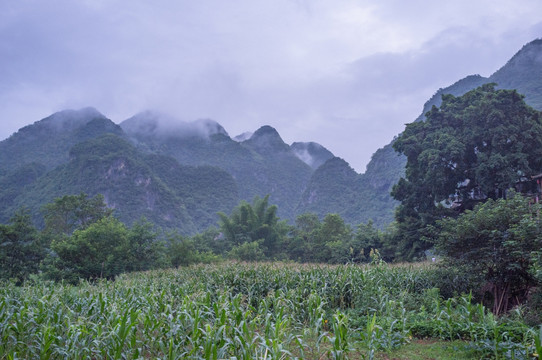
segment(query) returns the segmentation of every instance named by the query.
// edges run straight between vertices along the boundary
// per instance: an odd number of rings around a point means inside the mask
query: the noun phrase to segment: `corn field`
[[[469,294],[443,299],[436,286],[431,266],[391,266],[383,265],[361,266],[326,266],[277,263],[249,264],[226,263],[215,265],[200,265],[186,268],[121,275],[115,281],[83,282],[76,286],[34,280],[19,288],[6,282],[0,289],[0,359],[312,359],[375,359],[378,353],[399,347],[411,341],[412,337],[429,337],[449,340],[460,339],[468,341],[481,358],[508,359],[530,359],[540,347],[540,333],[513,318],[496,318],[481,305],[474,304]]]

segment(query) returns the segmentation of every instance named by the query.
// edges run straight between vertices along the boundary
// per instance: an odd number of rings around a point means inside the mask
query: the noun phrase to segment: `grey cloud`
[[[542,12],[542,4],[528,0],[523,0],[518,4],[498,1],[473,3],[465,0],[449,3],[357,0],[280,0],[267,2],[206,0],[198,1],[80,1],[56,0],[52,2],[31,1],[1,2],[0,10],[0,138],[4,138],[21,127],[61,109],[93,106],[117,123],[147,109],[158,109],[184,122],[207,117],[217,121],[231,134],[253,131],[265,124],[275,127],[286,141],[317,141],[362,172],[373,151],[387,143],[408,123],[418,116],[424,103],[436,90],[472,73],[487,75],[496,70],[525,43],[542,34],[542,24],[533,14]],[[521,18],[513,19],[515,8]]]

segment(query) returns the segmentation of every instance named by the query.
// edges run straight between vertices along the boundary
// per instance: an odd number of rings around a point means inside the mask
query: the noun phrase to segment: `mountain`
[[[57,197],[84,192],[92,196],[98,193],[103,194],[107,203],[121,220],[129,224],[143,216],[163,228],[177,229],[186,234],[196,233],[216,223],[216,211],[230,211],[238,202],[237,184],[230,174],[215,167],[198,167],[182,165],[170,157],[144,153],[131,144],[122,129],[93,109],[84,109],[79,111],[63,111],[26,127],[0,143],[3,156],[0,165],[0,219],[3,223],[20,207],[28,207],[38,224],[43,224],[39,213],[42,206]],[[209,132],[209,124],[198,122],[197,126]],[[18,161],[10,161],[10,155]]]
[[[424,105],[422,113],[415,121],[424,121],[426,113],[434,106],[440,106],[443,94],[451,94],[455,96],[460,96],[473,89],[487,83],[497,83],[497,88],[508,89],[516,89],[519,93],[524,94],[526,103],[538,110],[542,110],[542,39],[537,39],[527,44],[510,59],[507,63],[488,78],[477,75],[470,75],[445,88],[438,90]],[[361,195],[362,201],[365,205],[361,215],[362,221],[373,217],[375,209],[378,209],[379,216],[382,224],[393,222],[394,209],[397,204],[389,194],[393,186],[404,173],[406,158],[397,154],[392,147],[393,141],[379,150],[373,156],[367,167],[366,172],[361,176],[361,180],[364,184],[363,188],[371,191],[364,191]]]
[[[297,209],[299,213],[312,212],[322,217],[329,213],[336,213],[348,221],[356,217],[356,213],[360,211],[361,202],[357,201],[360,189],[359,175],[352,169],[346,161],[337,157],[333,157],[317,168],[313,174],[303,194]]]
[[[231,139],[223,128],[217,123],[209,120],[186,123],[151,112],[145,112],[123,121],[120,126],[138,148],[149,153],[171,156],[181,164],[196,166],[210,166],[217,167],[229,173],[234,178],[238,185],[240,199],[251,201],[256,196],[264,196],[270,193],[270,201],[279,206],[279,215],[283,218],[292,220],[295,216],[295,208],[313,170],[295,155],[293,151],[282,139],[276,130],[269,126],[263,126],[243,141]]]
[[[217,223],[217,211],[229,212],[242,200],[252,201],[254,197],[270,194],[272,203],[279,205],[279,215],[284,219],[293,220],[297,214],[296,208],[314,169],[297,156],[293,148],[285,143],[275,129],[265,125],[240,142],[233,140],[219,123],[207,119],[190,122],[182,122],[162,114],[148,111],[139,114],[117,125],[93,108],[67,110],[59,112],[25,127],[0,143],[0,222],[6,222],[16,210],[22,207],[28,208],[38,224],[44,225],[39,211],[43,205],[60,196],[84,192],[91,196],[101,193],[120,219],[129,224],[143,216],[165,229],[175,229],[187,234],[192,234]],[[307,155],[316,158],[333,155],[318,144],[307,145]]]
[[[71,147],[80,142],[106,133],[121,135],[122,131],[120,127],[93,108],[87,108],[76,111],[68,110],[58,112],[44,119],[24,127],[4,141],[0,141],[0,169],[11,171],[23,164],[34,162],[39,163],[50,169],[68,161],[68,154]]]
[[[304,212],[313,212],[322,217],[331,212],[340,214],[346,222],[355,225],[371,220],[382,229],[393,221],[393,212],[397,203],[388,195],[393,186],[404,173],[405,159],[393,151],[392,142],[374,153],[365,173],[359,175],[342,159],[336,157],[321,145],[311,142],[286,144],[275,128],[265,125],[251,133],[245,133],[232,139],[219,122],[209,119],[186,122],[152,111],[141,112],[117,125],[92,107],[79,110],[64,110],[27,126],[0,142],[0,222],[6,222],[16,209],[26,206],[38,221],[41,206],[59,196],[84,192],[90,195],[101,193],[123,222],[131,223],[143,216],[162,227],[191,234],[216,224],[218,211],[229,212],[242,200],[252,201],[255,196],[270,195],[270,203],[278,205],[278,216],[290,221]],[[525,95],[526,102],[537,109],[542,109],[542,40],[536,40],[526,45],[500,69],[488,78],[473,74],[437,92],[424,105],[423,113],[414,121],[423,121],[431,106],[440,106],[442,94],[460,95],[485,83],[496,82],[500,88],[514,88]]]

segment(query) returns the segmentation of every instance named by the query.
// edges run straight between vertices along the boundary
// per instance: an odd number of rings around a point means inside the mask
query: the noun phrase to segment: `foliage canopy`
[[[512,306],[517,305],[525,300],[529,294],[529,290],[537,284],[533,266],[533,261],[542,244],[538,215],[541,207],[537,204],[530,204],[528,199],[519,194],[514,193],[507,199],[491,199],[460,215],[457,219],[449,218],[437,222],[441,229],[436,241],[437,249],[447,257],[447,261],[455,266],[466,267],[472,272],[480,275],[485,283],[483,287],[490,297],[488,301],[492,302],[494,314],[498,314],[507,310]]]
[[[392,196],[401,202],[396,215],[403,238],[401,247],[410,257],[417,254],[408,253],[409,248],[418,254],[429,247],[429,243],[415,243],[424,235],[419,231],[444,215],[454,215],[452,207],[460,212],[474,207],[478,202],[503,197],[507,189],[515,187],[518,183],[528,180],[542,169],[542,126],[540,113],[525,104],[523,97],[514,90],[495,90],[495,84],[486,84],[459,97],[444,94],[441,108],[434,107],[426,114],[427,120],[409,124],[394,144],[394,149],[407,156],[406,175],[393,187]]]

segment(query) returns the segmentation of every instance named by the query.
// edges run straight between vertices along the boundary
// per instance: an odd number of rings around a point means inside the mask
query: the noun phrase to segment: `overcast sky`
[[[389,142],[421,113],[423,104],[438,88],[445,87],[470,74],[491,75],[526,43],[542,36],[542,0],[455,0],[451,1],[411,0],[152,0],[34,0],[0,0],[0,139],[4,139],[21,127],[61,110],[92,106],[117,123],[143,110],[152,109],[168,113],[184,121],[210,117],[222,124],[232,137],[246,131],[253,131],[265,124],[275,127],[287,143],[298,141],[316,141],[347,161],[359,172],[363,173],[372,153]]]

